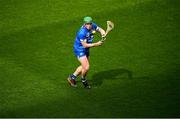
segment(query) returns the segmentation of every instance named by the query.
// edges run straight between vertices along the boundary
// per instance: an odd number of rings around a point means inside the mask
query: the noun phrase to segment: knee
[[[91,66],[87,65],[83,68],[85,71],[88,71],[90,67]]]

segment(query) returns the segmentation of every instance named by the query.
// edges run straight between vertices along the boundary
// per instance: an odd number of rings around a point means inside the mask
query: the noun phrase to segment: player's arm
[[[81,42],[84,48],[88,48],[102,45],[103,42],[99,41],[95,43],[87,43],[86,40],[85,40],[81,41]]]
[[[101,34],[102,37],[105,37],[105,30],[100,27],[94,23],[92,24],[94,29]]]
[[[84,48],[88,48],[102,45],[103,42],[101,41],[99,41],[95,43],[89,43],[85,42],[87,41],[86,37],[86,33],[85,35],[82,31],[81,34],[80,32],[78,36],[80,39],[80,41]]]
[[[98,27],[97,30],[101,35],[103,38],[105,35],[105,30],[100,27]]]

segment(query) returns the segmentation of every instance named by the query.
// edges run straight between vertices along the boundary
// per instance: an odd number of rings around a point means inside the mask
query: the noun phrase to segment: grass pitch
[[[179,26],[180,15],[179,0],[91,0],[91,2],[84,0],[71,0],[67,1],[49,0],[33,0],[29,1],[25,0],[18,1],[12,0],[1,0],[0,3],[0,117],[96,117],[179,117],[180,104],[179,87],[180,80],[179,76],[180,68],[180,30]],[[103,46],[91,49],[91,56],[90,61],[91,67],[88,75],[88,79],[92,87],[91,91],[84,89],[79,78],[78,89],[71,88],[66,81],[67,76],[74,71],[79,64],[73,53],[73,44],[76,33],[82,24],[82,18],[88,15],[94,18],[94,22],[106,29],[106,20],[112,20],[115,24],[115,28],[109,35]],[[95,41],[99,40],[99,36],[95,36]]]

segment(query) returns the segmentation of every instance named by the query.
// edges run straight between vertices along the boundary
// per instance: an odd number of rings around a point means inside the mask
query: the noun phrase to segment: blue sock
[[[72,74],[71,76],[70,74],[71,79],[75,80],[77,76],[76,76]]]

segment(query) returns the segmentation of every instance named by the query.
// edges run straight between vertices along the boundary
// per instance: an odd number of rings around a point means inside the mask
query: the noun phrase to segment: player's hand
[[[102,34],[101,37],[104,38],[106,37],[105,34]]]
[[[105,34],[104,34],[100,37],[102,37],[101,41],[103,42],[106,38]]]
[[[97,43],[96,41],[96,46],[100,46],[104,43],[102,41],[98,41]]]

